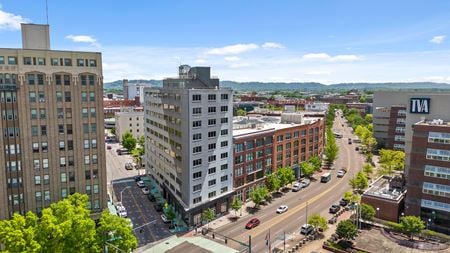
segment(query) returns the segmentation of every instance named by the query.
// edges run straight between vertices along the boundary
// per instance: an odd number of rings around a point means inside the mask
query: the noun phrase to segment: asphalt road
[[[111,145],[113,149],[106,149],[106,157],[107,175],[107,179],[108,185],[114,180],[133,177],[139,173],[144,174],[145,172],[143,168],[139,171],[134,169],[132,170],[125,170],[125,162],[132,162],[133,158],[129,155],[118,155],[116,150],[121,147],[119,143],[115,143],[111,144],[107,143],[106,145]]]
[[[246,243],[250,234],[252,238],[252,252],[263,252],[267,250],[265,243],[265,238],[270,229],[272,241],[282,237],[284,232],[288,235],[294,233],[299,233],[300,227],[306,223],[306,211],[309,216],[318,213],[328,218],[332,216],[328,211],[329,207],[340,200],[345,192],[350,189],[348,182],[351,177],[362,167],[364,159],[359,153],[355,151],[355,143],[348,145],[348,138],[354,138],[351,132],[351,128],[347,127],[343,119],[337,115],[334,126],[334,130],[343,134],[343,139],[337,139],[337,143],[340,149],[338,158],[335,162],[334,170],[331,170],[332,176],[332,180],[327,183],[320,183],[320,174],[313,176],[317,179],[312,182],[310,186],[298,192],[288,192],[281,197],[275,199],[269,204],[254,214],[219,228],[215,231]],[[252,217],[256,217],[261,220],[261,225],[251,230],[245,230],[245,225]],[[282,204],[289,206],[289,210],[282,214],[276,214],[276,208]],[[343,178],[336,178],[336,172],[343,167],[346,167],[348,171]],[[233,247],[238,246],[235,244],[229,244]],[[241,246],[236,248],[242,249]],[[340,126],[344,123],[344,127]],[[325,169],[323,173],[327,172]]]
[[[163,239],[172,235],[169,230],[169,225],[164,223],[160,217],[161,213],[156,212],[153,206],[156,202],[150,202],[147,197],[136,184],[133,178],[126,180],[121,180],[121,182],[113,184],[114,190],[117,199],[120,200],[120,193],[122,190],[122,202],[126,209],[127,213],[133,224],[134,232],[138,240],[140,246]]]

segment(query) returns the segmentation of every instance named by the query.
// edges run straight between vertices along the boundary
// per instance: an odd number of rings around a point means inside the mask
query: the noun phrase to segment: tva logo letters
[[[410,105],[410,113],[415,113],[428,114],[430,111],[430,98],[411,98]]]

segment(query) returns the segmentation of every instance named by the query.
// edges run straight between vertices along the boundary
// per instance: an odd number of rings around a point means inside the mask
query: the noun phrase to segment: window
[[[84,149],[89,149],[90,145],[90,143],[88,139],[85,139],[84,142]]]
[[[216,113],[216,107],[208,107],[208,113]]]
[[[224,193],[228,191],[228,187],[225,187],[221,188],[221,193]]]
[[[94,194],[98,194],[99,192],[99,185],[98,184],[94,184],[93,186],[93,190]]]
[[[95,59],[89,59],[89,66],[92,67],[96,67],[97,66],[96,61]]]
[[[450,186],[446,185],[424,182],[423,184],[423,188],[422,193],[438,196],[449,198],[450,198]]]
[[[221,123],[224,124],[228,123],[228,118],[221,118]]]
[[[27,78],[29,86],[30,85],[34,85],[36,83],[35,76],[34,74],[27,74]]]
[[[228,135],[228,129],[222,129],[221,132],[221,136],[225,136]]]
[[[83,118],[87,118],[88,116],[88,108],[82,108],[82,116]]]
[[[90,108],[90,117],[95,118],[96,116],[96,112],[95,108]]]
[[[0,64],[3,64],[1,65],[5,64],[5,60],[4,56],[0,56]]]
[[[44,191],[44,201],[50,201],[51,200],[50,195],[50,191]]]
[[[96,123],[91,123],[91,133],[96,133],[96,129],[98,129],[96,127]]]
[[[202,138],[202,134],[200,133],[196,133],[194,134],[193,135],[193,140],[201,140]]]
[[[35,142],[37,143],[32,143],[32,147],[33,153],[38,153],[39,151],[39,143]]]
[[[286,140],[290,140],[291,138],[291,133],[286,133]]]
[[[228,157],[228,153],[221,153],[221,159],[224,159]]]
[[[42,192],[41,191],[37,191],[36,193],[35,191],[35,197],[36,201],[42,201]]]
[[[40,119],[46,119],[46,109],[39,109],[40,117]]]
[[[64,157],[60,157],[60,165],[61,167],[65,167],[66,165],[66,158]]]
[[[62,188],[61,191],[61,197],[63,198],[67,197],[67,188]]]
[[[195,198],[193,200],[193,204],[196,204],[201,202],[202,200],[202,198],[200,197]]]
[[[35,185],[41,185],[41,176],[35,176],[34,182],[35,180]]]
[[[224,100],[228,100],[228,94],[221,94],[221,99]]]
[[[26,65],[32,65],[32,58],[30,57],[23,57],[23,64]]]
[[[202,164],[202,159],[195,159],[197,160],[193,160],[193,166],[198,166]]]
[[[221,112],[227,112],[228,110],[228,106],[221,106]]]
[[[60,124],[62,125],[58,125],[58,133],[60,134],[64,134],[65,133],[64,129],[64,125]]]
[[[221,147],[227,147],[228,145],[228,141],[222,141],[221,143]]]
[[[89,100],[92,102],[96,101],[95,100],[95,92],[89,92]]]
[[[252,141],[246,141],[246,149],[249,150],[254,148],[254,142]]]
[[[85,190],[86,188],[86,194],[91,195],[91,185],[86,185]]]
[[[64,66],[72,66],[72,59],[68,58],[64,58]]]
[[[55,75],[55,81],[56,85],[61,85],[62,83],[62,76],[60,75]]]
[[[87,76],[85,75],[81,75],[80,78],[81,84],[82,86],[86,86],[87,84]]]
[[[46,136],[47,134],[47,129],[46,125],[41,125],[41,136]]]
[[[212,126],[216,125],[216,119],[208,119],[208,126]]]
[[[17,63],[17,58],[12,56],[8,56],[8,64],[11,65],[16,65]]]
[[[202,172],[200,171],[198,172],[193,173],[193,179],[196,179],[201,178],[202,174]]]
[[[208,169],[208,174],[212,174],[216,173],[216,167],[213,167]]]
[[[450,151],[448,150],[444,150],[427,148],[427,150],[426,159],[433,160],[446,161],[450,161]]]
[[[51,65],[54,66],[59,66],[59,59],[57,58],[51,58]]]
[[[64,92],[65,100],[65,102],[71,102],[71,92]]]
[[[50,179],[48,174],[47,174],[45,175],[44,176],[44,185],[48,185],[50,183]]]
[[[208,144],[208,150],[212,150],[216,149],[216,143],[212,143]]]
[[[429,177],[433,177],[446,179],[450,180],[450,168],[435,166],[429,165],[425,165],[424,175]]]
[[[429,132],[428,141],[428,142],[433,143],[450,144],[450,133],[433,132]]]
[[[196,128],[197,127],[201,127],[201,120],[197,120],[199,121],[193,121],[193,127]]]
[[[194,185],[193,188],[193,192],[197,192],[201,190],[202,186],[202,184],[196,184],[198,185]]]
[[[227,181],[228,180],[228,176],[226,175],[221,177],[221,182]]]
[[[38,101],[41,103],[46,102],[45,95],[45,93],[43,92],[38,92]]]
[[[240,144],[235,144],[235,151],[236,153],[241,152],[244,150],[244,144],[242,143],[238,143]]]
[[[37,109],[32,109],[30,110],[31,118],[32,119],[37,119]]]
[[[85,155],[84,158],[84,163],[85,165],[89,165],[90,163],[90,159],[89,155]]]
[[[238,164],[243,163],[244,159],[244,156],[242,155],[237,155],[239,156],[235,156],[235,164]]]
[[[210,187],[216,185],[216,179],[213,179],[208,181],[208,186]]]
[[[95,85],[95,76],[93,75],[88,75],[89,85]]]
[[[208,162],[212,162],[216,161],[216,155],[212,155],[208,157]]]
[[[30,103],[35,102],[36,102],[36,93],[34,92],[29,92],[29,101]]]
[[[197,108],[193,108],[192,110],[192,114],[195,115],[201,114],[202,110],[201,109],[203,108],[198,107]]]
[[[208,138],[211,138],[216,137],[216,131],[212,131],[208,132]]]
[[[84,66],[84,59],[77,59],[77,66],[82,67]]]
[[[277,141],[283,141],[283,135],[279,135],[278,137],[277,135]]]
[[[97,140],[96,139],[92,139],[91,142],[91,147],[93,148],[97,148]]]
[[[64,85],[70,85],[71,83],[71,76],[69,75],[63,75],[63,79]]]
[[[253,153],[247,153],[246,156],[246,162],[250,162],[253,161]]]
[[[62,183],[68,182],[67,181],[67,174],[65,172],[61,172],[60,177]]]
[[[81,92],[81,98],[82,102],[87,102],[88,101],[87,98],[87,92]]]
[[[192,96],[192,101],[201,101],[201,94],[195,94],[193,95]]]
[[[194,154],[199,153],[202,151],[202,147],[201,146],[197,146],[193,148],[193,152]]]
[[[214,94],[208,94],[208,101],[215,101],[216,99],[216,95]]]
[[[221,167],[221,171],[229,169],[228,168],[228,164],[222,164]]]
[[[216,196],[216,191],[213,191],[208,193],[208,197],[211,198]]]

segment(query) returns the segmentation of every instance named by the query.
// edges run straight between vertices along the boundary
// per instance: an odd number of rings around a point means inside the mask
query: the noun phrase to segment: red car
[[[255,218],[252,219],[247,223],[245,227],[247,228],[245,229],[251,229],[259,225],[260,223],[259,219]]]

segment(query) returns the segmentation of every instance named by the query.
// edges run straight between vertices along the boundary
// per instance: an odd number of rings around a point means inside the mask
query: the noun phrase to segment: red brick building
[[[310,118],[302,119],[302,123],[288,122],[281,123],[280,117],[245,117],[234,123],[233,137],[234,151],[234,182],[235,194],[244,201],[248,200],[250,191],[256,186],[265,184],[265,175],[275,172],[279,167],[291,167],[298,178],[300,173],[299,164],[314,155],[319,155],[323,152],[325,127],[323,118]]]

